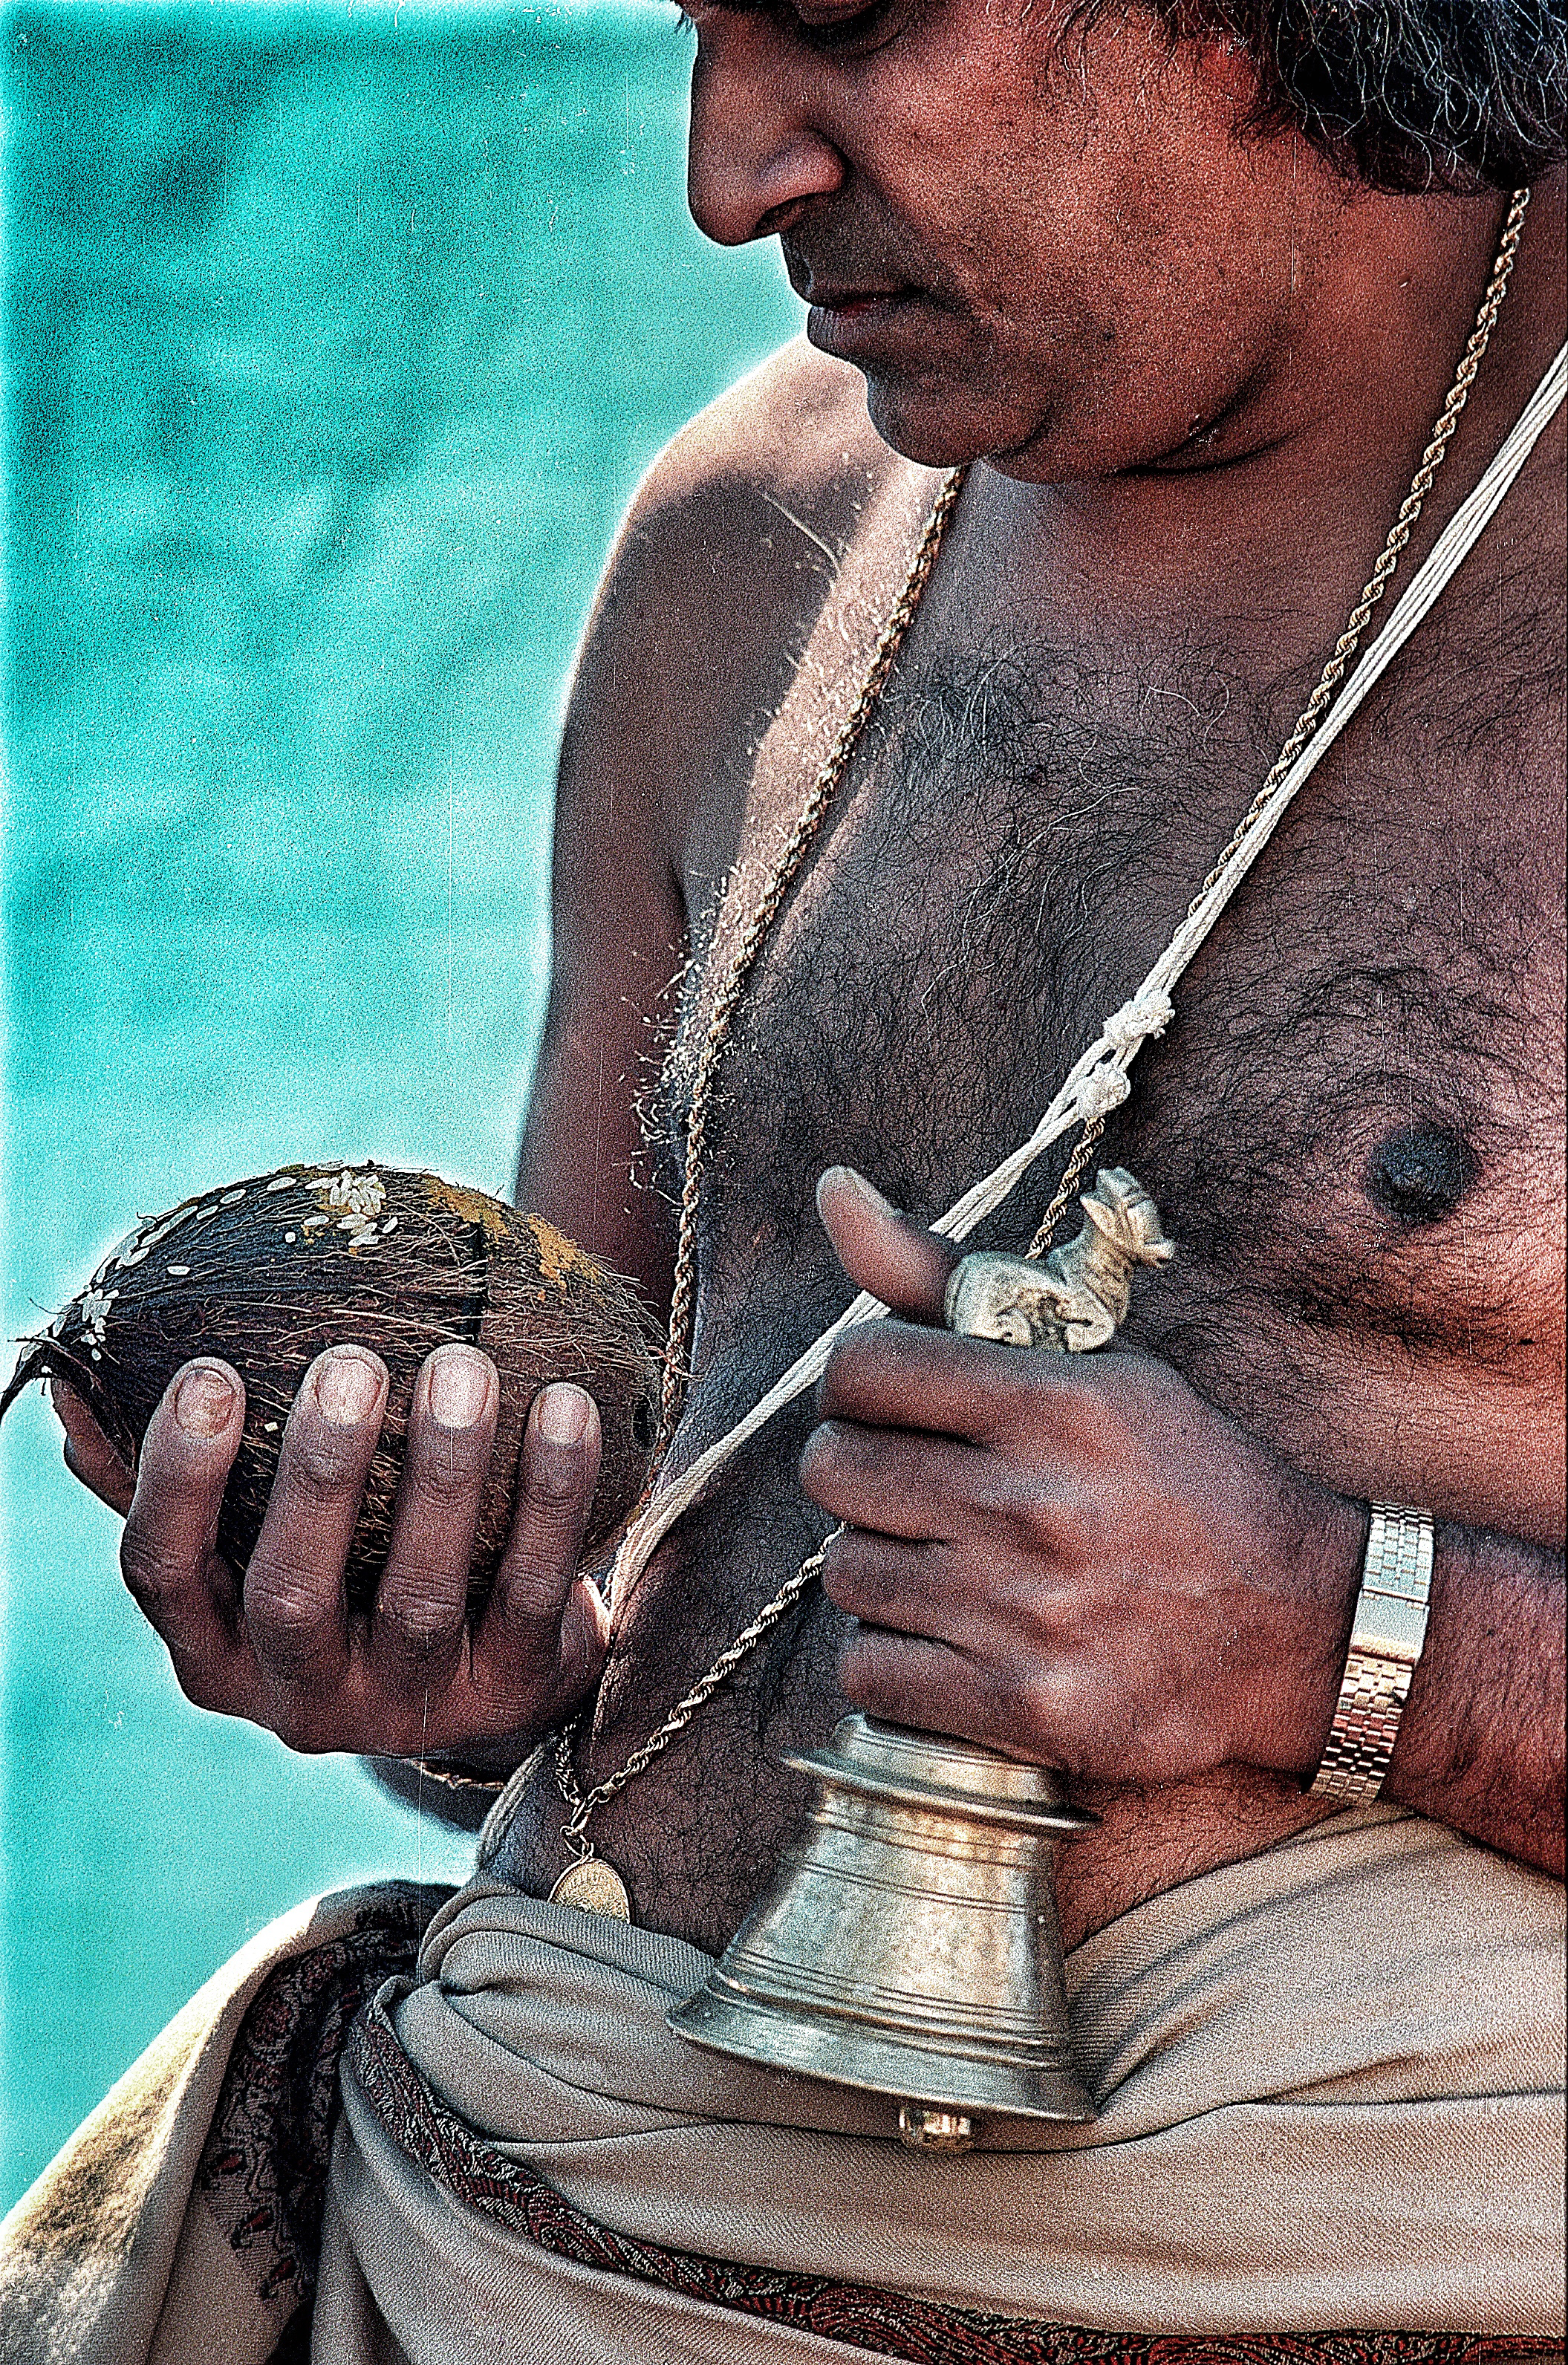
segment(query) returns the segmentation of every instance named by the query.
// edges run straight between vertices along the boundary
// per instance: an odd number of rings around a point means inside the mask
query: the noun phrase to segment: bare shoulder
[[[666,900],[666,933],[683,934],[691,905],[733,853],[733,825],[744,806],[751,758],[823,605],[883,485],[911,470],[878,439],[867,418],[862,379],[799,342],[782,350],[688,423],[655,462],[633,498],[612,548],[578,655],[564,733],[557,816],[580,851],[577,870],[556,880],[558,924],[573,892],[640,879]],[[708,849],[692,877],[694,839]]]
[[[907,467],[880,443],[866,417],[862,379],[798,343],[783,350],[690,422],[654,464],[630,507],[607,566],[577,657],[563,734],[555,812],[551,992],[519,1167],[519,1196],[641,1282],[655,1303],[667,1287],[670,1243],[663,1202],[632,1184],[640,1152],[640,1115],[698,911],[711,902],[733,853],[754,753],[880,485]]]
[[[785,503],[834,547],[852,540],[859,519],[881,485],[909,467],[879,439],[867,416],[864,379],[857,371],[823,355],[800,339],[781,349],[694,418],[671,442],[649,472],[627,516],[628,535],[700,528],[716,556],[749,566],[755,561],[756,529],[779,516],[776,504]]]
[[[567,734],[610,732],[634,740],[644,782],[657,791],[657,811],[647,814],[674,853],[691,835],[711,835],[721,861],[726,813],[739,812],[750,755],[777,704],[839,570],[887,485],[913,472],[879,440],[867,417],[863,378],[798,341],[773,356],[689,422],[656,459],[633,500],[611,554],[584,645]]]

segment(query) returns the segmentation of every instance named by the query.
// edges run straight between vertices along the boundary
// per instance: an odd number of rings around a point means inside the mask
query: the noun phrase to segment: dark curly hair
[[[1313,144],[1371,185],[1397,192],[1517,186],[1563,158],[1568,74],[1568,12],[1563,0],[1147,0],[1174,36],[1227,39],[1251,58],[1260,86],[1253,120],[1258,129],[1297,126]]]

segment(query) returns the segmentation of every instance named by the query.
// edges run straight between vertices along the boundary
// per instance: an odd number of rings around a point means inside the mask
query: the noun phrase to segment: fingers
[[[817,1208],[844,1270],[858,1288],[868,1290],[898,1313],[925,1323],[941,1324],[946,1283],[961,1251],[894,1210],[864,1177],[846,1166],[827,1169],[817,1183]]]
[[[283,1738],[297,1741],[292,1722],[294,1709],[342,1685],[351,1657],[342,1575],[386,1405],[388,1375],[379,1359],[363,1349],[344,1345],[324,1352],[308,1370],[285,1429],[277,1473],[244,1585],[244,1610],[250,1640],[264,1674],[280,1689]]]
[[[931,1640],[954,1641],[950,1620],[943,1615],[945,1604],[950,1606],[952,1587],[945,1556],[940,1549],[863,1531],[849,1527],[831,1542],[821,1575],[824,1592],[834,1606],[869,1626],[904,1631]]]
[[[823,1590],[833,1604],[867,1626],[937,1642],[971,1656],[995,1655],[999,1636],[1006,1636],[1009,1645],[1049,1633],[1058,1597],[1055,1581],[1002,1544],[984,1552],[984,1592],[977,1588],[973,1568],[963,1545],[897,1539],[850,1528],[832,1544],[823,1572]]]
[[[1041,1646],[1041,1631],[1026,1573],[1009,1565],[1006,1555],[987,1555],[991,1589],[982,1604],[967,1581],[962,1552],[942,1545],[910,1543],[849,1530],[832,1544],[822,1578],[828,1599],[856,1620],[839,1649],[839,1684],[849,1704],[884,1721],[980,1743],[1041,1762],[1059,1763],[1055,1728],[1041,1722],[1059,1666]]]
[[[475,1689],[498,1705],[516,1691],[522,1672],[535,1670],[561,1698],[577,1697],[598,1672],[608,1637],[608,1613],[596,1589],[577,1577],[581,1541],[598,1479],[601,1442],[598,1408],[590,1395],[571,1383],[558,1383],[540,1391],[525,1429],[520,1472],[521,1486],[511,1534],[473,1647]]]
[[[237,1648],[234,1628],[237,1606],[212,1549],[223,1492],[241,1437],[244,1389],[233,1369],[213,1359],[200,1359],[177,1372],[148,1426],[139,1459],[139,1473],[121,1544],[121,1567],[129,1590],[169,1648],[183,1687],[193,1696],[217,1705]]]
[[[888,1321],[857,1327],[838,1340],[818,1388],[821,1415],[868,1424],[944,1433],[987,1444],[1044,1413],[1054,1418],[1094,1383],[1073,1358]]]
[[[129,1510],[136,1481],[83,1402],[63,1381],[57,1378],[50,1383],[50,1402],[66,1432],[63,1459],[74,1477],[122,1517]]]
[[[977,1715],[969,1697],[973,1688],[971,1671],[960,1654],[946,1644],[924,1638],[857,1627],[840,1649],[839,1685],[847,1701],[866,1715],[909,1728],[974,1740],[989,1737],[984,1719]]]
[[[805,1492],[822,1508],[850,1526],[915,1541],[950,1541],[980,1520],[994,1519],[1007,1510],[1007,1471],[993,1457],[968,1443],[942,1437],[829,1420],[813,1430],[801,1461],[801,1480]]]
[[[243,1426],[244,1390],[230,1368],[206,1358],[177,1375],[146,1433],[122,1551],[128,1586],[169,1647],[182,1687],[197,1705],[253,1718],[297,1749],[443,1750],[476,1737],[522,1734],[525,1748],[563,1705],[575,1705],[603,1664],[609,1613],[577,1567],[600,1463],[599,1416],[591,1396],[568,1383],[542,1390],[525,1429],[515,1523],[478,1632],[467,1627],[467,1586],[480,1501],[497,1427],[500,1393],[494,1364],[476,1349],[452,1344],[430,1357],[415,1383],[387,1562],[370,1618],[349,1614],[343,1576],[386,1409],[388,1376],[378,1358],[353,1345],[330,1349],[309,1368],[285,1428],[275,1479],[240,1600],[236,1580],[214,1550],[218,1512]],[[73,1419],[84,1454],[97,1453],[95,1424]]]
[[[442,1689],[457,1667],[464,1651],[468,1575],[480,1505],[499,1411],[499,1384],[491,1359],[473,1348],[450,1344],[430,1356],[418,1376],[412,1399],[391,1542],[371,1622],[369,1651],[374,1679],[399,1693]]]
[[[1027,1763],[1057,1766],[1076,1777],[1088,1773],[1105,1744],[1100,1736],[1111,1730],[1101,1716],[1097,1690],[990,1656],[979,1657],[937,1640],[857,1625],[842,1646],[838,1669],[840,1687],[850,1705],[882,1722],[976,1743]]]

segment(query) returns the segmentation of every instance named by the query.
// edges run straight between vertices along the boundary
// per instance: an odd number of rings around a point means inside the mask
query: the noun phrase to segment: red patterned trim
[[[415,2071],[378,2002],[373,2001],[353,2026],[347,2060],[390,2136],[417,2167],[462,2202],[562,2259],[657,2285],[912,2365],[1260,2365],[1300,2359],[1303,2365],[1483,2365],[1541,2355],[1544,2344],[1506,2338],[1422,2333],[1309,2333],[1297,2336],[1172,2337],[1110,2332],[954,2307],[864,2285],[787,2273],[673,2250],[602,2227],[571,2205],[534,2170],[493,2148],[441,2103]]]
[[[412,1969],[424,1927],[452,1890],[392,1881],[364,1891],[351,1925],[339,1936],[281,1963],[256,1991],[238,2029],[194,2181],[261,2303],[285,2338],[297,2336],[297,2318],[308,2328],[316,2281],[326,2177],[337,2105],[339,2062],[355,2013],[386,1978]]]

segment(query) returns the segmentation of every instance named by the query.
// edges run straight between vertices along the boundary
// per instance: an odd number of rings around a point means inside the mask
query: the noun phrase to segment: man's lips
[[[812,309],[855,316],[875,305],[896,300],[912,291],[902,287],[818,287],[813,286],[808,290],[806,299]]]
[[[909,286],[884,288],[812,288],[806,331],[811,342],[837,358],[854,359],[895,323],[899,315],[918,298],[918,291]]]

